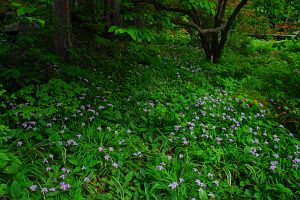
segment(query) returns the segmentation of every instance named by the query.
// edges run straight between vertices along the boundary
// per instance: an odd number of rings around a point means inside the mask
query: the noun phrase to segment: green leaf
[[[22,4],[16,2],[12,2],[11,5],[15,7],[22,7]]]
[[[12,161],[11,165],[8,166],[4,168],[3,173],[10,174],[14,174],[18,173],[19,169],[19,165],[17,163],[13,162]]]
[[[0,160],[1,162],[0,163],[3,164],[1,163],[5,161],[9,161],[9,158],[6,153],[4,153],[0,152]],[[0,166],[1,166],[1,165],[0,164]]]
[[[123,186],[125,189],[129,184],[129,183],[132,179],[134,175],[134,173],[135,172],[131,171],[126,175],[125,180],[125,182]]]
[[[8,193],[8,186],[5,184],[0,184],[0,195],[4,195]]]
[[[17,10],[17,14],[19,17],[26,14],[30,14],[34,12],[36,9],[37,8],[32,7],[34,8],[26,7],[19,7]]]
[[[245,165],[250,171],[253,175],[254,176],[254,180],[257,181],[257,176],[255,171],[253,167],[248,164],[245,164]]]
[[[255,191],[254,196],[257,200],[260,200],[261,198],[261,193],[260,192],[256,192]]]
[[[72,159],[67,160],[70,161],[68,162],[74,165],[78,165],[79,162],[78,159],[74,158]]]
[[[145,182],[144,185],[145,191],[146,199],[149,200],[150,198],[149,192],[150,184]]]
[[[49,138],[50,142],[54,142],[61,141],[62,138],[61,137],[59,132],[54,130],[50,128],[48,128],[44,131],[49,135]]]
[[[51,192],[47,193],[47,197],[52,197],[56,196],[61,192],[58,191],[54,191],[56,192]]]
[[[115,115],[116,120],[122,120],[123,118],[121,112],[117,111]]]
[[[208,196],[205,190],[201,190],[203,191],[199,191],[199,198],[202,200],[208,200]]]
[[[10,192],[11,196],[15,199],[20,199],[22,197],[22,193],[21,184],[17,181],[13,181],[10,187]]]
[[[227,182],[230,187],[231,187],[232,181],[232,176],[230,171],[226,168],[224,168],[224,170],[226,174],[227,178]]]
[[[115,31],[115,33],[116,35],[125,33],[128,31],[125,29],[121,28],[117,28]]]
[[[26,17],[27,21],[28,19],[30,23],[36,23],[40,25],[42,27],[46,26],[45,25],[45,21],[41,19],[34,17]]]
[[[107,31],[110,32],[115,32],[115,30],[119,27],[117,26],[110,26],[109,30]]]

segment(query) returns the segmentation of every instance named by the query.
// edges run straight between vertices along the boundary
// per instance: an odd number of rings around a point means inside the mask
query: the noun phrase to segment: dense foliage
[[[63,0],[12,1],[0,0],[1,31],[0,36],[0,199],[292,199],[299,199],[300,193],[300,130],[300,41],[292,34],[298,27],[295,1],[284,1],[287,10],[281,11],[277,1],[251,1],[232,24],[227,36],[227,43],[217,64],[206,61],[207,55],[201,44],[203,37],[195,37],[202,30],[194,30],[171,23],[170,19],[193,23],[190,14],[169,10],[181,8],[198,14],[207,24],[201,24],[205,29],[216,28],[214,19],[218,3],[229,3],[224,16],[227,20],[241,1],[145,1],[117,0],[67,1]],[[281,31],[272,25],[284,22],[297,28]],[[213,38],[217,35],[205,32],[207,38]],[[70,7],[62,7],[63,2],[69,3]],[[207,11],[202,15],[198,10]]]

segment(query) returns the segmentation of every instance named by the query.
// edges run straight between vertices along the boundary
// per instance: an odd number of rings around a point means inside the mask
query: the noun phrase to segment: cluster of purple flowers
[[[60,189],[64,191],[69,190],[67,189],[71,188],[71,185],[64,182],[60,182]]]
[[[228,141],[233,144],[235,137],[242,132],[247,132],[249,125],[246,130],[240,128],[249,121],[259,118],[263,119],[268,112],[265,110],[261,110],[250,116],[246,116],[244,109],[249,109],[252,107],[243,100],[235,99],[236,102],[240,102],[240,108],[243,107],[243,112],[236,108],[232,104],[233,99],[229,98],[221,98],[228,95],[224,91],[220,98],[208,94],[203,97],[198,99],[194,106],[197,110],[193,114],[193,119],[186,117],[183,113],[179,113],[179,125],[174,126],[175,131],[170,134],[169,141],[177,140],[185,148],[189,148],[194,141],[200,143],[206,140],[211,142],[210,144],[222,145]],[[75,114],[71,116],[62,118],[66,124],[74,117],[78,116],[85,117],[86,121],[82,123],[82,127],[88,127],[89,122],[93,122],[102,111],[101,110],[113,108],[113,104],[106,103],[97,107],[90,105],[81,105]],[[260,140],[261,135],[268,137],[266,132],[263,133],[260,127],[255,124],[249,128],[249,132],[253,138],[250,143],[257,146],[251,148],[250,153],[257,157],[263,156],[262,149],[259,145],[263,143],[264,139]],[[99,146],[98,151],[103,153],[104,160],[109,161],[114,155],[115,151],[114,147],[107,147]],[[206,184],[197,178],[194,182],[195,187],[199,188],[199,192],[203,192],[204,188],[206,188]],[[279,163],[279,155],[275,153],[273,155],[276,160],[271,162],[270,169],[274,172]],[[172,182],[167,186],[172,190],[176,189],[180,184],[185,182],[184,178],[180,178],[179,181]],[[72,187],[71,185],[65,182],[60,182],[59,185],[60,190],[65,191]],[[59,177],[64,181],[71,170],[64,167],[60,170],[64,173]],[[36,126],[36,122],[25,122],[22,124],[24,129],[29,129]],[[149,108],[154,108],[156,103],[160,102],[149,101],[147,105],[149,107],[144,107],[144,112],[150,112]],[[209,172],[206,179],[210,180],[218,187],[219,181],[213,179],[213,174]],[[77,146],[78,144],[74,139],[70,139],[65,142],[66,146]],[[281,136],[273,135],[273,141],[269,135],[270,143],[279,143]],[[55,192],[56,188],[40,188],[42,193]],[[291,157],[294,167],[297,169],[300,159]],[[163,161],[155,168],[160,171],[165,169],[166,165]],[[118,139],[117,144],[126,146],[127,140],[122,139]],[[176,160],[176,155],[172,153],[167,153],[169,160]],[[119,163],[112,161],[110,168],[119,168]],[[56,119],[53,118],[53,122],[49,122],[46,126],[50,128],[54,126]],[[144,155],[139,151],[136,153],[130,154],[140,158]],[[213,123],[203,124],[206,119],[215,120]],[[65,123],[62,128],[62,134],[68,131]],[[31,191],[37,191],[37,185],[32,185],[30,188]],[[201,175],[197,168],[192,169],[197,176]],[[47,166],[45,171],[49,172],[53,170],[51,166]],[[84,183],[90,182],[90,177],[84,177]],[[215,198],[215,194],[211,192],[207,195],[212,198]],[[85,99],[86,95],[82,94],[79,99]],[[98,127],[98,133],[105,129]],[[113,128],[107,127],[107,131],[111,132]],[[179,158],[184,158],[184,154],[179,154]],[[105,103],[107,99],[99,96]],[[19,141],[18,146],[22,146],[23,142]],[[114,131],[115,135],[119,135],[119,131]],[[79,133],[76,138],[81,139],[81,135]],[[49,157],[52,161],[55,157],[51,155]],[[48,160],[46,159],[43,161],[48,165]],[[132,133],[128,129],[127,134]],[[185,158],[189,158],[188,152]],[[83,165],[82,170],[87,169]],[[264,144],[268,144],[267,139]],[[62,106],[61,103],[56,106]],[[261,108],[264,106],[259,104]],[[182,159],[181,162],[187,159]],[[209,186],[207,181],[207,188]],[[83,81],[88,82],[88,80]]]
[[[167,165],[163,162],[161,162],[160,165],[156,166],[156,168],[160,171],[164,170],[164,167]]]
[[[35,121],[25,121],[27,122],[23,122],[22,125],[24,129],[28,130],[32,129],[35,130],[37,126],[37,122]]]
[[[198,179],[197,180],[196,178],[195,183],[202,188],[206,187],[206,185]]]
[[[167,186],[171,188],[170,189],[174,190],[175,189],[179,186],[178,182],[172,182]],[[182,178],[179,178],[179,183],[183,183],[186,181]]]
[[[271,161],[270,164],[271,164],[270,169],[273,171],[275,171],[276,167],[278,163],[278,161]]]
[[[296,158],[292,160],[293,164],[292,166],[295,168],[298,168],[299,167],[298,163],[300,163],[300,159],[298,158]]]
[[[50,192],[54,192],[57,190],[53,187],[51,188],[41,188],[41,192],[45,194],[46,193]],[[37,191],[38,188],[37,185],[31,185],[29,189],[33,192]]]

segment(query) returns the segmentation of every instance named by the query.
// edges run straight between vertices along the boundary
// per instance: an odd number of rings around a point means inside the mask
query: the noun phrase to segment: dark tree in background
[[[69,0],[55,0],[53,5],[55,21],[54,47],[55,49],[61,56],[66,57],[67,57],[67,51],[68,49],[73,47],[73,41],[72,26],[70,12],[70,7]]]
[[[105,19],[111,23],[111,25],[114,25],[121,26],[123,22],[123,20],[121,16],[121,0],[104,0],[104,15]]]
[[[140,42],[145,41],[149,42],[151,38],[149,29],[160,29],[166,20],[185,28],[193,38],[197,38],[198,45],[204,50],[207,60],[217,63],[220,62],[220,58],[233,24],[236,18],[242,9],[250,0],[141,0],[57,0],[49,1],[41,0],[29,1],[25,3],[15,0],[0,0],[0,20],[2,17],[2,30],[8,30],[4,25],[11,25],[3,23],[10,14],[12,16],[11,11],[7,12],[4,5],[8,5],[16,11],[15,21],[22,22],[21,26],[18,26],[17,32],[22,31],[23,24],[29,16],[31,25],[37,25],[45,24],[50,28],[55,30],[53,44],[55,50],[63,57],[67,57],[67,50],[74,46],[73,42],[71,16],[77,31],[81,31],[78,36],[91,30],[90,33],[100,35],[107,38],[111,38],[115,35],[107,32],[113,32],[117,35],[126,34],[136,41]],[[271,18],[275,27],[295,27],[294,23],[299,23],[299,5],[297,0],[251,0],[252,10],[261,15]],[[54,25],[48,22],[53,20],[49,15],[52,4],[54,12]],[[153,26],[154,23],[159,26]],[[275,20],[273,16],[277,16]],[[89,35],[92,37],[96,35]],[[278,24],[284,22],[284,24]]]
[[[177,24],[187,28],[187,30],[193,29],[197,31],[195,32],[190,31],[190,34],[196,34],[196,36],[200,38],[201,45],[206,55],[206,59],[216,63],[220,62],[221,53],[224,48],[227,38],[228,34],[231,29],[234,22],[237,16],[243,7],[247,4],[248,0],[242,0],[235,4],[230,4],[231,8],[233,8],[233,11],[226,20],[226,12],[229,6],[229,0],[217,0],[213,2],[208,0],[198,1],[189,1],[191,0],[179,1],[175,0],[173,1],[169,1],[166,3],[161,3],[164,1],[154,0],[132,0],[136,4],[142,2],[146,2],[150,4],[153,4],[158,11],[165,11],[180,14],[170,20],[175,24]]]

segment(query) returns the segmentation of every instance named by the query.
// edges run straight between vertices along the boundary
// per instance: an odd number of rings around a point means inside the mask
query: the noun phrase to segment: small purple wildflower
[[[276,165],[272,165],[271,167],[270,165],[270,169],[274,171],[276,169]]]
[[[213,199],[215,198],[215,194],[211,192],[209,192],[208,195],[209,196]]]
[[[17,144],[18,147],[22,146],[23,142],[24,141],[19,141]]]
[[[105,160],[109,160],[110,157],[107,153],[104,157]]]
[[[63,172],[68,174],[72,171],[69,169],[64,167],[60,169],[62,170],[60,171],[64,171]]]
[[[98,149],[99,153],[100,152],[104,151],[104,147],[102,146],[101,145]]]
[[[37,190],[37,185],[31,185],[30,190],[34,192],[35,191]]]
[[[143,155],[139,150],[138,152],[133,154],[133,155],[138,157],[142,157]]]
[[[212,182],[217,186],[219,186],[219,182],[220,181],[216,180]]]
[[[183,144],[188,145],[190,143],[186,140],[183,140]]]
[[[179,184],[177,182],[173,182],[169,184],[168,187],[170,187],[172,190],[178,187]]]
[[[121,145],[125,143],[125,140],[123,139],[119,141],[119,145]]]
[[[71,139],[72,140],[67,140],[67,145],[68,145],[71,146],[69,145],[78,146],[78,143],[75,141]]]
[[[52,168],[51,167],[47,167],[46,170],[46,172],[48,172],[52,170]]]
[[[198,179],[196,179],[195,182],[198,186],[203,187],[205,187],[205,184]]]
[[[112,151],[110,152],[114,151],[114,148],[113,147],[109,147],[109,151]]]
[[[84,182],[90,182],[90,181],[89,177],[85,177],[84,180]]]
[[[198,179],[196,179],[195,182],[196,184],[200,186],[200,185],[202,182]]]
[[[271,164],[270,168],[273,172],[276,168],[277,163],[278,165],[278,161],[271,161],[270,164]]]
[[[273,154],[273,155],[277,160],[279,157],[279,155],[277,154]]]
[[[278,164],[278,161],[271,161],[270,164],[274,166]]]
[[[43,193],[48,193],[48,189],[46,188],[42,188],[41,191]]]
[[[174,127],[174,130],[177,131],[182,127],[179,125],[178,125]]]
[[[293,163],[298,164],[300,161],[300,159],[299,158],[295,158],[293,161],[292,159]]]
[[[61,174],[63,175],[59,176],[61,179],[66,179],[64,178],[68,175],[66,174]]]
[[[81,139],[82,135],[81,134],[77,134],[76,137],[79,139]]]
[[[64,182],[60,182],[60,189],[64,191],[65,191],[70,188],[71,188],[71,185]]]
[[[115,162],[112,164],[113,167],[118,168],[119,164]]]

